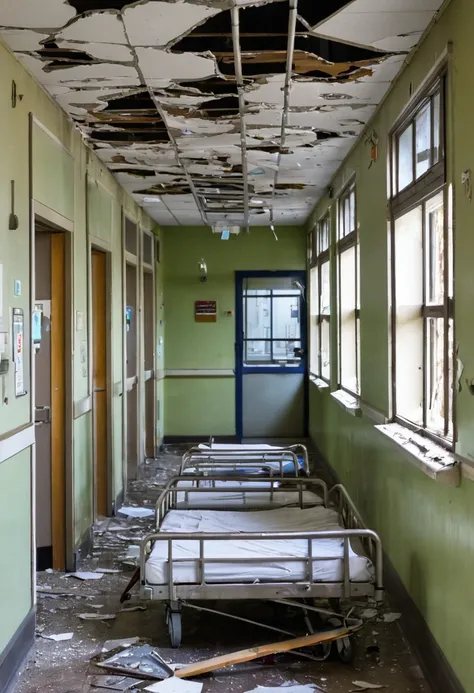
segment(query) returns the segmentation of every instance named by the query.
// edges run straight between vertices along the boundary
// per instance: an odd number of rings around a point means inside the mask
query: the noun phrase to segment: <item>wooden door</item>
[[[107,372],[107,255],[103,252],[92,250],[92,320],[93,342],[93,402],[95,453],[95,503],[96,515],[107,516],[109,511],[108,491],[108,410]]]

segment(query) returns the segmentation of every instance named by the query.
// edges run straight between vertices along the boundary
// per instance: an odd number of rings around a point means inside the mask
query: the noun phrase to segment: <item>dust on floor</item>
[[[153,518],[120,517],[98,521],[95,527],[93,553],[81,561],[80,571],[106,571],[100,579],[83,581],[57,573],[39,573],[37,579],[39,588],[36,651],[20,677],[14,693],[104,693],[104,689],[94,688],[94,677],[106,673],[90,663],[91,658],[101,652],[106,641],[137,637],[150,640],[165,661],[183,664],[276,640],[272,633],[258,627],[230,620],[222,616],[185,609],[183,613],[183,645],[177,650],[171,649],[162,604],[146,604],[142,611],[124,611],[118,599],[133,574],[134,547],[153,524]],[[353,682],[362,681],[382,685],[389,693],[429,693],[429,689],[401,631],[399,621],[387,623],[366,611],[366,625],[355,637],[355,657],[351,663],[343,663],[334,655],[324,662],[305,660],[290,654],[240,665],[203,677],[203,693],[247,692],[261,686],[276,687],[300,684],[315,684],[315,691],[342,693],[357,689]],[[150,460],[141,468],[139,480],[130,483],[126,503],[153,509],[161,488],[177,469],[182,449],[169,448],[155,460]],[[307,631],[301,612],[270,603],[243,602],[228,604],[205,604],[223,611],[228,610],[250,619],[303,634]],[[90,613],[115,616],[109,620],[83,620],[78,616]],[[47,636],[72,633],[72,639],[56,642]],[[381,612],[391,612],[387,602]]]

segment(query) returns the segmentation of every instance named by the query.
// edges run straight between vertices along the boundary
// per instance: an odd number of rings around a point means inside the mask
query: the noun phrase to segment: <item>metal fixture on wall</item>
[[[11,179],[11,211],[9,217],[9,230],[17,230],[19,226],[19,220],[15,212],[15,181]]]

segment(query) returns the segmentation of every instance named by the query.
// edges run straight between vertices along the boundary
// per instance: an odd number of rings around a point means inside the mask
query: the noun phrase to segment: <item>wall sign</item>
[[[217,301],[195,301],[195,322],[217,322]]]

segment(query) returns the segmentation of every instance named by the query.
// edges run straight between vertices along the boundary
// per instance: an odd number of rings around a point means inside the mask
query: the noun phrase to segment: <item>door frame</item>
[[[92,256],[94,251],[104,253],[106,265],[105,271],[106,311],[106,376],[107,398],[107,420],[106,424],[107,438],[107,515],[112,516],[114,512],[115,500],[113,493],[114,484],[113,451],[113,392],[112,329],[112,254],[108,246],[102,245],[96,239],[92,240],[89,237],[88,250],[88,270],[90,279],[88,289],[89,308],[88,313],[89,336],[88,340],[89,364],[89,389],[91,400],[92,430],[93,489],[93,514],[94,522],[97,518],[97,486],[96,431],[94,405],[95,407],[93,378],[94,370],[93,298],[93,285]]]
[[[148,434],[147,425],[147,415],[146,398],[147,384],[152,380],[153,401],[152,403],[153,415],[152,444],[153,457],[156,457],[157,447],[157,428],[156,424],[157,404],[156,352],[157,327],[156,308],[156,275],[155,248],[155,236],[152,231],[146,229],[142,229],[141,234],[142,238],[141,271],[142,299],[142,344],[141,359],[143,375],[143,400],[142,404],[143,418],[143,435],[144,463],[148,456],[147,451]],[[146,317],[145,309],[145,276],[152,276],[152,295],[151,299],[152,321],[151,330],[153,337],[152,360],[151,369],[146,370],[145,354]],[[145,236],[149,237],[151,245],[151,264],[145,262],[143,249]],[[148,378],[147,375],[152,370]]]
[[[257,366],[248,371],[243,364],[243,281],[248,278],[269,278],[288,277],[296,279],[305,287],[305,294],[302,298],[302,309],[300,314],[301,326],[301,342],[305,355],[303,366],[292,369],[291,373],[303,373],[304,379],[304,418],[303,427],[304,437],[308,436],[309,403],[308,399],[309,395],[308,347],[307,330],[307,296],[306,292],[307,280],[307,274],[305,270],[256,270],[246,271],[235,271],[235,402],[235,422],[237,438],[241,441],[243,437],[243,375],[247,373],[257,374],[276,373],[284,373],[288,370],[285,366],[279,367]]]

